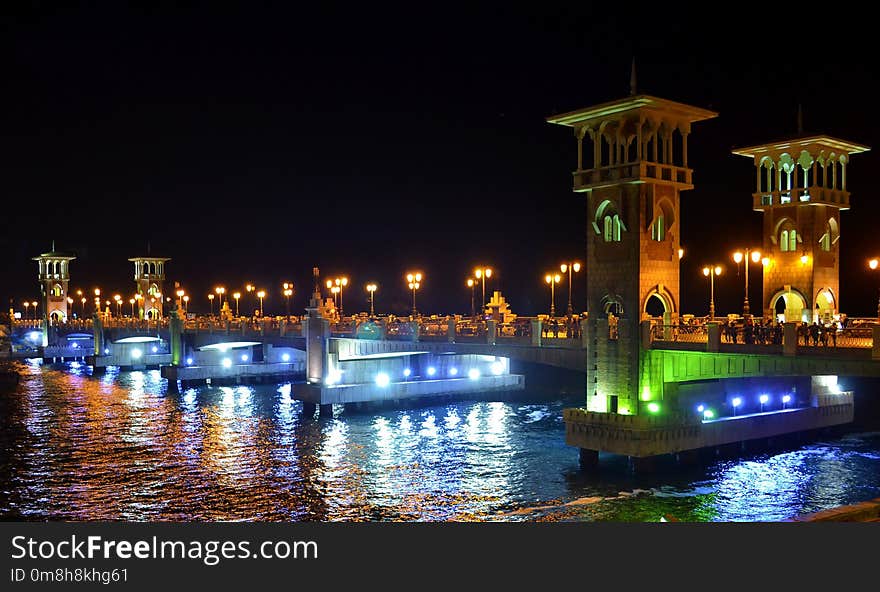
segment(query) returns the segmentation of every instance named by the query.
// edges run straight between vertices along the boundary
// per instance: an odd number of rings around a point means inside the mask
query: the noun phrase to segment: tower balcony
[[[774,207],[794,205],[807,203],[825,205],[835,207],[841,210],[848,210],[850,206],[849,199],[851,194],[847,191],[816,186],[805,188],[798,188],[765,192],[753,193],[753,211],[767,211]]]
[[[643,160],[642,161],[618,164],[583,170],[573,171],[573,191],[578,192],[587,191],[604,187],[629,183],[649,183],[673,185],[682,190],[693,188],[692,179],[693,170],[689,168]]]

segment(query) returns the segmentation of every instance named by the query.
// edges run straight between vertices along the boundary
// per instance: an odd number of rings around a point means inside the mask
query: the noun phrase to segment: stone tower
[[[50,325],[67,321],[69,308],[68,304],[69,262],[77,258],[72,255],[55,251],[55,246],[53,241],[52,250],[33,258],[38,264],[38,280],[41,285],[43,320]]]
[[[163,304],[164,294],[163,285],[165,280],[164,265],[170,258],[144,257],[129,258],[129,261],[134,263],[135,269],[134,279],[136,284],[136,298],[138,302],[138,319],[152,319],[161,318],[163,314]]]
[[[714,112],[647,95],[636,94],[633,87],[630,97],[547,118],[548,122],[573,128],[577,144],[577,166],[573,174],[573,190],[586,196],[587,253],[586,268],[588,320],[587,407],[590,411],[639,415],[642,405],[660,396],[640,387],[641,348],[639,326],[649,308],[662,308],[667,323],[677,319],[679,304],[680,191],[692,189],[692,169],[688,168],[688,138],[692,123],[718,116]]]
[[[805,135],[801,133],[795,138],[734,150],[734,154],[752,158],[756,171],[756,184],[752,199],[754,211],[763,212],[763,251],[765,255],[763,277],[763,305],[765,317],[784,313],[786,321],[811,321],[827,317],[839,311],[839,264],[840,212],[849,209],[850,197],[846,183],[846,172],[850,155],[867,151],[869,147],[823,135]]]

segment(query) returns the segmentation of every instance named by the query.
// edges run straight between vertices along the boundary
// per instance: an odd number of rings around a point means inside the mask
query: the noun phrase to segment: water
[[[623,458],[602,456],[600,475],[587,475],[578,470],[577,451],[564,444],[563,408],[580,404],[578,397],[539,402],[524,400],[462,402],[357,415],[341,413],[334,419],[303,419],[301,404],[290,397],[290,385],[191,389],[180,394],[167,394],[157,371],[112,373],[92,377],[87,367],[69,363],[62,371],[33,362],[22,366],[22,382],[11,392],[0,395],[0,518],[7,520],[243,521],[593,521],[657,521],[662,518],[686,521],[773,521],[880,496],[880,432],[856,432],[791,449],[684,469],[671,463],[652,475],[632,475]]]

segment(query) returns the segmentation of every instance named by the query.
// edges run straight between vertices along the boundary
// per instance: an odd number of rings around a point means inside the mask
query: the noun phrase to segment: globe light
[[[705,409],[705,406],[701,404],[697,407],[697,411],[700,413],[703,413]]]
[[[451,376],[455,376],[458,374],[458,370],[456,367],[452,367],[451,369],[450,367],[449,373]]]
[[[427,368],[427,372],[428,376],[434,376],[436,373],[436,368],[432,366]]]
[[[133,349],[131,352],[131,358],[134,359],[140,359],[142,355],[142,351],[139,349]]]
[[[290,356],[288,353],[284,353],[283,355],[282,353],[282,361],[285,362],[289,362],[290,358]]]
[[[760,404],[766,404],[769,400],[769,396],[765,394],[764,394],[759,397]]]
[[[380,387],[386,387],[390,382],[390,377],[385,372],[381,372],[376,375],[375,380],[376,385]]]
[[[657,403],[653,402],[652,402],[647,405],[648,411],[655,414],[659,412],[660,408],[660,407]]]
[[[222,361],[222,366],[225,368],[230,368],[232,364],[231,359],[227,358],[224,358]]]
[[[468,371],[468,377],[473,380],[476,380],[480,378],[480,372],[477,368],[473,368]]]

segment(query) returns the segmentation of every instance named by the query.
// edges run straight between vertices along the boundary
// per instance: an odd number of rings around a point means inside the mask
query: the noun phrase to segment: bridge
[[[747,202],[762,218],[762,245],[747,248],[735,262],[744,264],[746,286],[742,317],[734,324],[714,317],[714,266],[703,268],[713,290],[708,317],[695,320],[680,309],[681,193],[694,188],[694,174],[688,163],[688,141],[694,124],[719,116],[715,112],[634,91],[628,97],[551,117],[546,121],[572,129],[578,150],[572,188],[584,201],[587,224],[586,266],[587,315],[533,318],[500,316],[501,298],[490,314],[439,317],[416,314],[410,317],[340,316],[331,299],[324,300],[315,267],[315,289],[305,315],[270,319],[233,316],[227,301],[216,317],[185,318],[181,290],[168,315],[162,306],[167,258],[134,257],[137,292],[130,320],[102,311],[97,292],[93,319],[70,320],[68,286],[71,255],[52,250],[37,257],[44,315],[38,326],[15,321],[14,330],[32,335],[32,348],[47,358],[81,357],[86,349],[93,367],[159,365],[171,388],[205,380],[241,380],[301,376],[303,382],[293,395],[324,411],[330,405],[523,387],[523,377],[515,373],[517,364],[537,364],[586,374],[585,406],[565,411],[566,442],[579,448],[583,466],[596,467],[600,451],[642,459],[845,423],[853,418],[852,394],[839,385],[837,375],[880,376],[880,325],[874,322],[845,324],[839,308],[841,213],[851,207],[846,175],[852,156],[869,150],[867,146],[825,135],[798,134],[789,138],[732,151],[753,160],[756,184]],[[753,316],[748,299],[749,265],[760,263],[763,294]]]

